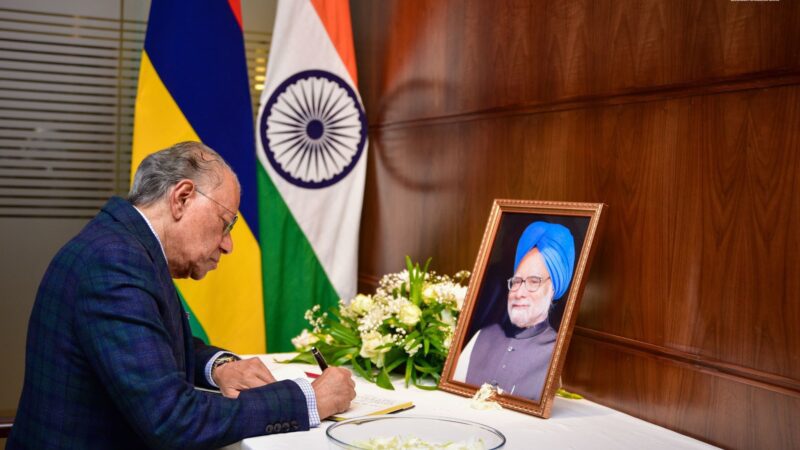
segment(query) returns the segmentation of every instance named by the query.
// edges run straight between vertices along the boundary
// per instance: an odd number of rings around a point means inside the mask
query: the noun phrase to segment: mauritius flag
[[[359,226],[364,192],[367,150],[367,123],[357,87],[356,68],[348,0],[283,0],[279,2],[257,126],[259,205],[268,339],[270,351],[292,350],[290,340],[307,326],[302,317],[307,309],[319,303],[324,311],[342,299],[351,299],[356,291]]]
[[[153,0],[142,54],[135,110],[132,167],[133,172],[146,155],[179,142],[190,140],[201,141],[221,154],[237,173],[242,189],[239,221],[232,232],[234,251],[222,259],[218,269],[209,273],[202,281],[176,280],[176,285],[187,309],[194,334],[215,345],[240,353],[262,353],[266,350],[260,249],[256,186],[256,165],[253,120],[250,98],[239,0]]]

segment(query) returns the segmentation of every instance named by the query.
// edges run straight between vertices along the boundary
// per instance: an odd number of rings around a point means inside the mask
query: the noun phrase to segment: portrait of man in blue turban
[[[564,225],[542,221],[534,221],[527,226],[517,241],[514,263],[514,272],[506,281],[507,295],[505,320],[501,323],[492,323],[480,329],[464,348],[458,360],[453,379],[477,386],[489,383],[501,389],[504,393],[522,397],[539,402],[557,338],[557,331],[552,327],[548,318],[554,304],[560,301],[569,290],[574,271],[576,255],[575,241],[570,230]]]

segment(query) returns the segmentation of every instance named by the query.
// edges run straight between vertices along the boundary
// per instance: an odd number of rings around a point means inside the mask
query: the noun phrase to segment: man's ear
[[[192,195],[196,189],[193,181],[188,179],[184,179],[175,184],[170,190],[169,199],[169,203],[172,216],[176,220],[180,220],[185,213],[186,209],[193,199]]]

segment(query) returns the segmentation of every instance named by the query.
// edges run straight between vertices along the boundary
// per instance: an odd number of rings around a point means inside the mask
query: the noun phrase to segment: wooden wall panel
[[[360,252],[360,282],[366,290],[382,274],[400,269],[407,254],[418,260],[434,256],[433,268],[446,273],[473,266],[493,198],[509,198],[601,202],[608,204],[605,229],[591,270],[564,374],[567,385],[595,400],[718,445],[734,448],[782,448],[800,441],[793,425],[800,417],[800,258],[800,58],[800,2],[658,1],[475,1],[351,2],[362,93],[370,119],[370,150]]]
[[[800,409],[800,398],[753,385],[712,370],[701,370],[692,364],[676,363],[674,359],[655,357],[649,353],[634,350],[627,346],[608,345],[577,334],[571,342],[566,364],[570,369],[570,388],[583,393],[592,400],[724,448],[767,449],[795,448],[800,440],[800,429],[796,426]],[[552,414],[558,414],[557,403]]]
[[[406,252],[419,260],[435,254],[435,266],[446,272],[473,265],[492,199],[511,197],[608,203],[606,229],[578,321],[588,328],[786,376],[800,375],[800,359],[788,354],[777,343],[800,349],[800,334],[791,332],[790,318],[800,318],[800,304],[787,299],[800,298],[796,274],[800,274],[798,232],[800,205],[797,180],[800,175],[800,158],[791,145],[792,134],[800,127],[800,88],[786,87],[763,91],[743,92],[576,110],[503,119],[488,119],[443,125],[376,130],[373,135],[361,256],[361,272],[379,274],[398,269]],[[743,349],[741,341],[757,344]]]
[[[352,1],[358,51],[360,88],[365,98],[370,123],[390,123],[497,109],[515,109],[525,105],[556,102],[576,98],[598,98],[656,88],[666,89],[737,79],[746,73],[749,78],[796,72],[800,64],[800,37],[800,6],[795,2],[733,2],[729,0],[599,0],[539,1],[519,0],[485,1],[430,0],[369,2]]]

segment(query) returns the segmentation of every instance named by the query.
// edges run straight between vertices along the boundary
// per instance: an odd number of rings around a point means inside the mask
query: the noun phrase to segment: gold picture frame
[[[466,396],[473,396],[483,383],[494,384],[505,391],[494,398],[505,407],[543,418],[549,418],[579,307],[605,204],[497,199],[493,205],[484,234],[450,350],[439,385],[442,390]],[[575,253],[570,261],[570,241]]]

